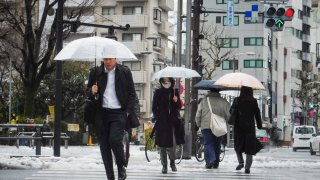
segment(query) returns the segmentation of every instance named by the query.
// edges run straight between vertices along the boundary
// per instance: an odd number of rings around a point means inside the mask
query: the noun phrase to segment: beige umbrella
[[[235,88],[241,88],[241,86],[245,86],[250,87],[256,90],[264,90],[265,88],[259,80],[253,76],[245,73],[236,72],[238,73],[230,73],[226,74],[220,78],[215,82],[215,85],[218,85],[226,87]]]

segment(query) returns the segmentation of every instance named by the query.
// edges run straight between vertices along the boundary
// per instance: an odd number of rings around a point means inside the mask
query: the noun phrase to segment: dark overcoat
[[[182,121],[181,122],[179,111],[181,107],[179,92],[178,90],[175,90],[175,94],[178,98],[178,101],[176,102],[173,101],[174,92],[173,88],[166,89],[162,87],[155,91],[153,98],[153,102],[152,107],[153,114],[156,119],[155,128],[155,133],[156,137],[155,142],[159,147],[164,147],[168,148],[173,147],[173,130],[175,133],[174,135],[177,145],[184,144],[184,129]]]
[[[123,65],[117,64],[115,70],[115,87],[116,95],[121,105],[121,109],[125,112],[130,113],[128,114],[134,113],[134,109],[135,97],[136,96],[135,91],[134,84],[131,72],[128,67]],[[100,139],[103,129],[102,112],[103,95],[107,85],[107,81],[108,79],[106,71],[105,73],[105,68],[103,64],[101,66],[91,69],[87,86],[87,93],[90,99],[95,99],[91,91],[91,88],[96,82],[98,86],[98,98],[95,102],[96,106],[95,120],[94,125],[95,123],[96,134]]]
[[[238,103],[237,107],[235,108],[238,108],[238,116],[235,122],[234,129],[234,141],[235,145],[234,145],[236,152],[243,153],[243,152],[249,155],[254,155],[262,148],[261,144],[257,141],[255,131],[255,123],[256,121],[257,128],[261,129],[262,128],[262,124],[261,119],[260,110],[256,99],[248,100],[243,100],[239,98],[236,98],[233,102],[237,101]],[[236,103],[233,103],[232,107],[230,108],[234,108],[235,104]]]

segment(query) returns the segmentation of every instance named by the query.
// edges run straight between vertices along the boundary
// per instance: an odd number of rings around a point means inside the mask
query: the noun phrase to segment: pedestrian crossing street
[[[236,179],[257,180],[268,179],[273,180],[277,179],[288,180],[293,178],[288,176],[268,172],[264,172],[262,169],[256,170],[250,174],[245,174],[244,171],[228,171],[225,169],[200,169],[199,171],[195,170],[187,170],[175,172],[168,171],[168,174],[162,174],[160,166],[158,170],[140,169],[136,169],[132,166],[127,169],[127,180],[146,180],[144,179],[152,180],[197,180],[218,179],[231,180]],[[98,180],[107,179],[105,173],[102,169],[100,170],[87,169],[79,170],[64,170],[39,170],[37,173],[33,174],[29,177],[25,178],[25,180],[75,180]],[[116,178],[117,180],[117,172],[115,172]]]

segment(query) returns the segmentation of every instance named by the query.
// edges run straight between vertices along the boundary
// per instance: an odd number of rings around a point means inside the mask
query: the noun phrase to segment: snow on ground
[[[31,157],[35,155],[35,149],[24,146],[17,148],[14,146],[0,146],[0,169],[79,169],[104,169],[100,153],[99,146],[69,146],[67,150],[61,147],[60,152],[60,157],[53,157],[53,148],[45,147],[41,148],[41,157]],[[253,167],[276,168],[287,167],[320,167],[320,162],[312,159],[307,161],[304,159],[292,159],[292,157],[286,157],[285,154],[291,153],[293,150],[283,148],[278,156],[273,155],[280,149],[272,149],[268,152],[262,152],[255,156],[254,157]],[[160,165],[160,160],[155,160],[150,162],[146,162],[143,146],[130,145],[130,151],[129,168],[132,167],[144,169],[158,169]],[[184,160],[178,165],[180,169],[191,170],[204,170],[204,162],[200,163],[196,161],[194,157],[190,160]],[[237,163],[236,156],[233,149],[227,149],[226,156],[220,166],[231,167],[236,167]],[[10,157],[12,156],[25,156],[23,157]]]

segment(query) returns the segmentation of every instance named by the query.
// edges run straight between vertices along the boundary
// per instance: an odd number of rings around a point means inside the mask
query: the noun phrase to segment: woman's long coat
[[[249,155],[254,155],[259,151],[260,151],[262,147],[261,145],[257,140],[255,132],[255,122],[256,120],[257,128],[261,129],[262,128],[262,124],[261,119],[260,110],[256,99],[250,100],[242,100],[238,98],[237,98],[233,101],[238,103],[233,103],[232,108],[237,104],[238,113],[238,117],[235,122],[234,129],[234,136],[235,148],[236,152],[243,153],[243,152]]]
[[[166,147],[168,148],[173,147],[173,137],[175,137],[176,143],[177,145],[184,144],[184,129],[182,121],[181,122],[179,111],[181,107],[179,92],[176,88],[174,95],[178,97],[178,101],[176,102],[173,101],[173,96],[174,92],[173,88],[166,89],[162,87],[162,88],[156,90],[153,97],[153,101],[152,108],[153,114],[156,119],[155,128],[155,133],[156,137],[155,142],[159,147]],[[173,129],[175,133],[175,136],[173,136]]]

